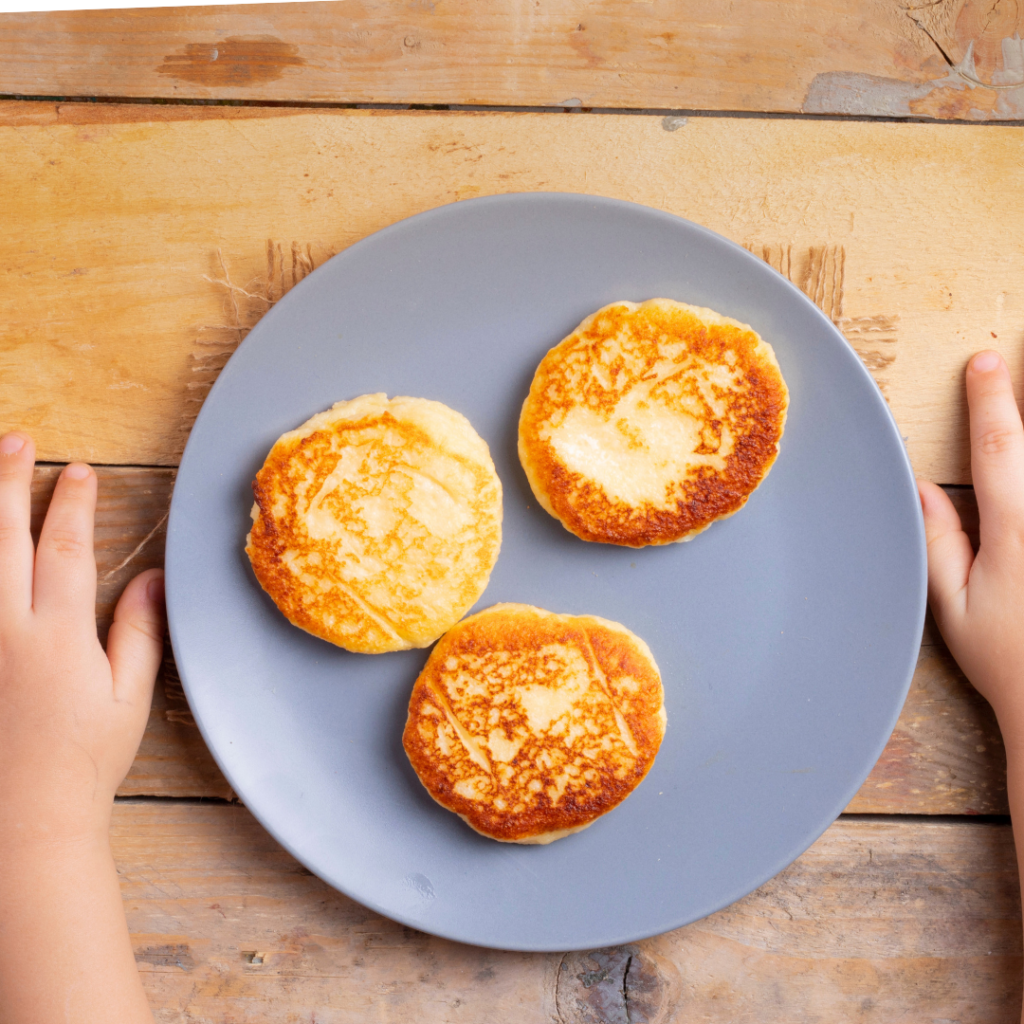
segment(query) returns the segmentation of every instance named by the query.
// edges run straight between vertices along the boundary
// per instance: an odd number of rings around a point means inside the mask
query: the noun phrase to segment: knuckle
[[[0,516],[0,543],[19,538],[26,533],[26,527],[24,523],[13,517]]]
[[[26,479],[28,475],[25,467],[20,460],[7,458],[0,460],[0,483],[6,482],[12,480],[21,481]]]
[[[997,455],[1005,453],[1016,447],[1019,442],[1020,432],[1010,427],[992,427],[979,435],[975,443],[976,450],[985,455]]]
[[[136,618],[129,620],[127,624],[135,630],[144,635],[149,640],[163,643],[164,633],[163,623],[148,619],[142,618]]]
[[[45,547],[59,556],[70,559],[82,557],[87,552],[87,544],[82,535],[72,529],[62,529],[58,528],[47,532],[45,539]]]

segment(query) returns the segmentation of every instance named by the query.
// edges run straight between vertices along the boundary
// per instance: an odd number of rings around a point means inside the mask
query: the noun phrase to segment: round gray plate
[[[357,243],[306,278],[266,315],[233,356],[206,401],[182,459],[171,510],[167,548],[168,609],[175,656],[195,719],[229,782],[259,821],[310,870],[359,902],[406,925],[463,942],[514,950],[557,951],[613,945],[660,933],[707,915],[753,890],[803,852],[842,810],[871,769],[895,723],[915,665],[925,606],[925,549],[918,500],[905,449],[884,401],[852,349],[814,305],[763,262],[723,238],[677,217],[625,202],[566,194],[517,194],[471,200],[413,217]],[[375,391],[436,399],[465,414],[489,445],[504,488],[504,543],[481,608],[505,600],[620,621],[648,642],[663,673],[669,728],[649,777],[625,803],[582,833],[543,847],[505,845],[482,838],[432,801],[411,770],[400,744],[408,697],[427,651],[363,657],[342,651],[289,625],[257,585],[243,552],[254,475],[276,437],[339,400]],[[767,479],[741,512],[685,544],[636,550],[579,542],[536,505],[516,456],[517,417],[539,358],[590,313],[613,300],[665,297],[705,306],[752,325],[774,347],[792,395],[780,456]]]

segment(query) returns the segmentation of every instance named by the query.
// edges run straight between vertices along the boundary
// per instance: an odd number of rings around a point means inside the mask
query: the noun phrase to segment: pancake
[[[371,394],[340,403],[280,437],[254,480],[253,525],[245,546],[256,577],[287,619],[299,628],[353,652],[378,653],[428,646],[459,619],[484,592],[501,543],[502,491],[486,444],[463,416],[442,404],[424,399]]]
[[[649,647],[624,626],[597,617],[560,615],[522,604],[499,604],[459,622],[438,642],[414,686],[402,742],[413,768],[432,797],[484,836],[504,842],[543,845],[582,829],[623,801],[643,779],[653,763],[665,731],[662,682]]]
[[[598,310],[541,360],[519,419],[519,457],[539,504],[583,540],[638,547],[688,540],[715,521],[736,513],[766,476],[777,455],[788,408],[788,391],[773,351],[751,327],[708,310],[665,299],[653,299],[643,303],[617,302]]]

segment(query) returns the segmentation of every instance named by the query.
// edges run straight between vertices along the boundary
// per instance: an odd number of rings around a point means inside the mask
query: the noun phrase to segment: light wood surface
[[[569,190],[625,198],[681,214],[752,248],[813,293],[870,365],[891,405],[918,473],[945,483],[969,483],[962,371],[969,354],[988,344],[1003,347],[1019,382],[1024,374],[1024,237],[1016,211],[1024,194],[1024,128],[695,118],[670,131],[661,117],[399,113],[10,103],[0,106],[0,193],[8,197],[4,231],[0,236],[0,429],[17,425],[35,431],[43,459],[81,458],[108,464],[174,465],[208,385],[242,336],[293,283],[334,253],[391,222],[443,203],[498,191]]]
[[[924,814],[949,815],[1008,814],[1005,753],[997,722],[989,705],[968,682],[952,658],[930,614],[926,618],[921,650],[908,696],[896,726],[877,764],[846,810],[851,813]],[[946,488],[976,549],[978,545],[978,509],[971,488]]]
[[[629,1022],[876,1022],[917,1021],[1005,1024],[1020,1021],[1021,908],[1009,826],[840,820],[802,857],[755,893],[698,923],[636,945],[586,954],[518,954],[479,949],[437,939],[382,918],[327,887],[295,862],[240,807],[118,803],[111,837],[139,968],[160,1024],[307,1022],[322,1024],[439,1021],[473,1024],[625,1024]]]
[[[712,0],[599,0],[582,5],[571,0],[450,0],[396,4],[380,0],[352,0],[348,2],[40,14],[0,15],[0,93],[39,96],[188,97],[325,103],[460,104],[763,111],[1000,120],[1024,118],[1024,78],[1019,33],[1024,33],[1024,11],[1019,4],[974,0],[743,0],[726,5]]]

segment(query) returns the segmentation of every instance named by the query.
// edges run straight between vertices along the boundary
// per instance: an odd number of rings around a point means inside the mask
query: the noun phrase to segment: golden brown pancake
[[[665,299],[653,299],[638,305],[626,301],[610,304],[584,320],[575,331],[545,355],[536,372],[519,421],[519,456],[539,504],[581,539],[637,547],[688,540],[715,521],[736,513],[766,476],[777,455],[788,408],[788,392],[773,351],[751,327],[708,310]]]
[[[545,844],[586,827],[623,801],[650,771],[666,726],[661,678],[648,646],[624,626],[597,617],[560,615],[522,604],[499,604],[465,619],[450,630],[436,645],[414,686],[402,743],[416,772],[432,797],[483,835],[506,843]]]
[[[288,620],[306,631],[353,652],[375,653],[428,646],[460,618],[483,593],[499,551],[501,539],[501,487],[486,445],[464,417],[437,401],[374,394],[339,403],[278,439],[254,481],[253,525],[245,547],[258,580]]]

